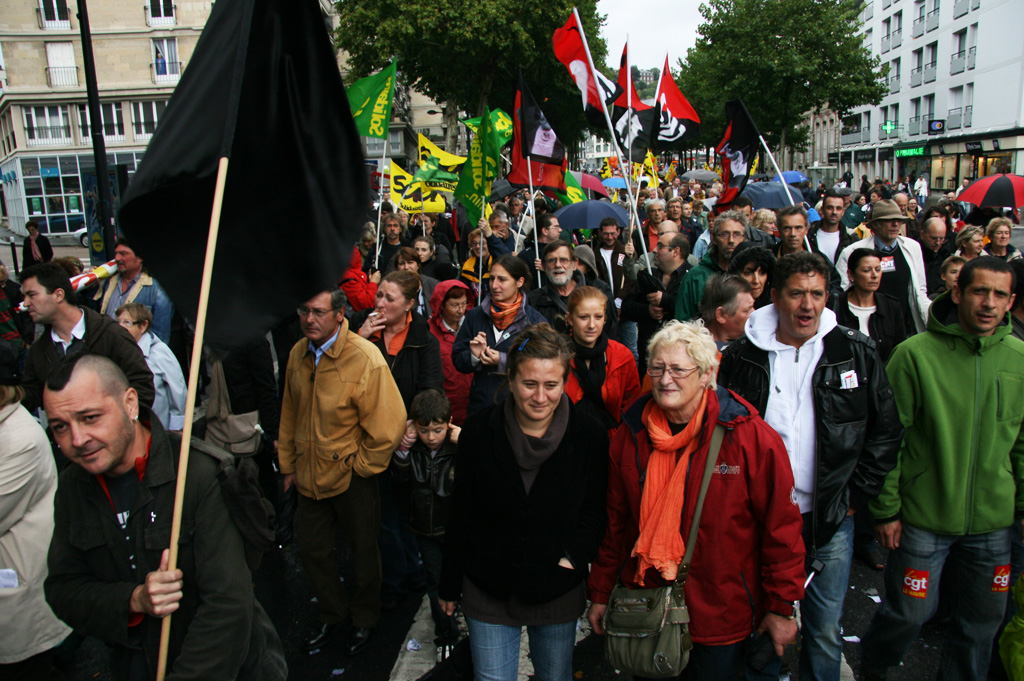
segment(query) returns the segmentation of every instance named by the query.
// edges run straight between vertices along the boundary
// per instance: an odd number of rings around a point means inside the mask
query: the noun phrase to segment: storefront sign
[[[867,162],[874,161],[876,153],[874,149],[868,149],[864,150],[858,150],[854,152],[855,156],[855,160],[858,162]]]
[[[974,142],[965,142],[966,151],[972,154],[979,155],[983,153],[983,143],[979,141]]]
[[[879,162],[888,161],[893,158],[893,148],[887,148],[879,149],[877,159]]]
[[[925,146],[920,146],[918,147],[895,149],[895,154],[896,158],[913,157],[924,156],[928,154],[928,148]]]
[[[827,162],[830,164],[839,164],[839,152],[830,152],[827,156]]]

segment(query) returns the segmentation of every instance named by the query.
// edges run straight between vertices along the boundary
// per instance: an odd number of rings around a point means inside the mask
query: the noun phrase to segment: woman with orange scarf
[[[779,435],[764,422],[755,409],[735,393],[716,386],[717,350],[710,333],[699,323],[671,321],[650,339],[648,350],[652,392],[639,398],[624,414],[623,422],[615,432],[610,450],[607,530],[589,579],[588,594],[592,604],[588,617],[596,633],[603,634],[603,619],[610,592],[618,580],[628,587],[655,587],[670,584],[676,577],[685,549],[683,539],[689,532],[716,422],[726,429],[707,494],[685,590],[694,647],[681,679],[706,681],[733,680],[745,669],[746,641],[756,633],[779,654],[795,638],[794,603],[803,597],[804,561],[800,511],[793,498],[793,478],[786,449]]]
[[[526,298],[530,273],[527,265],[518,256],[504,255],[493,264],[487,279],[490,283],[489,294],[484,297],[480,305],[468,312],[453,344],[452,357],[455,368],[461,372],[473,375],[468,411],[471,414],[487,406],[494,404],[506,373],[507,358],[514,338],[529,325],[547,321],[543,315],[529,305]]]

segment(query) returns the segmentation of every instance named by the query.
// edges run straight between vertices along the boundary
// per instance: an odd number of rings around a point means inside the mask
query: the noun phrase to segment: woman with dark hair
[[[605,331],[607,308],[607,297],[600,289],[590,286],[581,286],[573,290],[567,301],[568,310],[565,319],[574,348],[574,355],[565,392],[573,402],[611,430],[618,426],[624,410],[641,392],[636,362],[630,350],[619,342],[609,339]]]
[[[51,261],[55,255],[47,237],[40,233],[38,222],[31,220],[26,223],[26,229],[28,233],[28,237],[24,240],[22,255],[22,271],[34,265]]]
[[[506,372],[507,359],[513,340],[526,326],[547,321],[542,314],[529,305],[525,295],[529,288],[529,268],[519,257],[509,254],[495,261],[489,274],[490,291],[476,308],[469,311],[453,345],[452,356],[454,364],[459,371],[473,375],[468,412],[471,414],[493,403],[503,385],[502,377]]]
[[[852,286],[840,295],[835,310],[837,321],[840,325],[860,331],[874,340],[882,360],[887,361],[894,347],[907,338],[909,333],[899,300],[878,291],[882,275],[881,255],[876,249],[858,248],[851,253],[848,262],[848,273]]]
[[[730,261],[728,273],[737,274],[750,283],[755,303],[755,309],[759,309],[771,303],[772,276],[775,268],[776,260],[773,254],[765,248],[756,246],[751,242],[742,242],[736,248]]]
[[[420,287],[416,297],[415,311],[428,320],[435,312],[429,304],[435,287],[439,283],[437,279],[424,275],[421,271],[421,262],[416,251],[410,247],[401,247],[394,257],[395,270],[414,272],[420,276]]]
[[[584,610],[588,564],[594,561],[605,529],[604,512],[607,481],[608,441],[606,431],[577,408],[564,392],[572,355],[566,338],[544,323],[528,326],[512,340],[507,356],[508,394],[503,400],[469,416],[459,437],[450,520],[446,533],[438,602],[446,614],[453,614],[458,601],[466,615],[476,679],[514,681],[519,678],[518,664],[522,626],[527,626],[530,654],[538,681],[570,681],[577,620]]]
[[[456,268],[451,262],[451,255],[446,251],[442,252],[443,247],[436,244],[431,236],[417,236],[413,241],[413,249],[419,258],[421,274],[441,281],[455,278],[459,274]]]

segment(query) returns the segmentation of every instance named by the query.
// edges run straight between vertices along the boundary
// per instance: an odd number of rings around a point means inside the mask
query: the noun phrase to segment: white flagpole
[[[382,242],[381,237],[381,222],[383,199],[383,169],[387,154],[388,138],[385,134],[381,166],[381,178],[377,222],[377,243],[375,253],[374,269],[379,271],[379,259]],[[394,207],[396,216],[400,206]]]
[[[620,167],[624,167],[621,153],[605,100],[599,93],[602,111],[610,132],[612,144]],[[588,60],[588,64],[592,73],[597,73],[585,34],[582,29],[582,24],[577,10],[574,6],[573,12],[576,22],[580,29],[580,34]],[[629,185],[627,179],[627,197],[629,201],[632,216],[636,221],[639,226],[639,220],[632,194],[628,190]],[[653,274],[647,254],[646,244],[641,233],[640,240],[645,262],[649,273]]]
[[[781,171],[770,149],[763,138],[759,133],[759,140],[761,144],[768,156],[779,177],[782,184],[792,205],[796,205],[797,201],[793,197],[791,189],[783,176]]]
[[[528,178],[530,189],[530,198],[531,216],[534,222],[534,237],[536,257],[540,258],[539,246],[537,236],[539,230],[535,215],[534,196],[534,190],[532,174],[532,156],[526,156],[528,171]],[[538,289],[542,286],[541,272],[538,269],[537,273]]]

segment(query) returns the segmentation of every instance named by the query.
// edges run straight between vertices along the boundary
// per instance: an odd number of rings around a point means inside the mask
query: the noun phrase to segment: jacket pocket
[[[997,396],[997,421],[1004,422],[1018,423],[1024,420],[1024,377],[1002,373],[996,376]]]
[[[73,524],[70,528],[70,533],[69,542],[72,547],[81,551],[86,552],[108,545],[101,527],[83,522]]]
[[[867,418],[867,407],[868,397],[866,388],[860,386],[852,389],[843,389],[838,382],[828,381],[826,385],[826,397],[829,410],[829,420],[836,425],[852,424],[865,422]]]
[[[313,461],[313,470],[315,478],[312,487],[321,492],[337,491],[350,476],[356,454],[354,446],[343,443],[312,444],[314,454]]]

